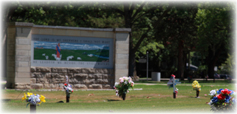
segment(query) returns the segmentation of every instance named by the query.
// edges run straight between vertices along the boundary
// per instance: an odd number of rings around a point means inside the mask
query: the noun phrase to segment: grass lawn
[[[135,88],[142,88],[142,90],[132,90],[128,93],[125,101],[115,95],[115,90],[88,91],[82,90],[75,91],[71,96],[70,103],[56,103],[59,101],[66,101],[65,92],[61,91],[54,91],[50,92],[42,91],[38,91],[32,90],[33,93],[43,95],[46,97],[46,103],[43,103],[39,106],[37,106],[37,112],[44,113],[51,113],[56,112],[63,113],[67,112],[76,113],[81,112],[88,113],[105,113],[103,112],[112,113],[110,112],[117,113],[124,112],[141,113],[146,112],[165,113],[163,112],[174,113],[176,112],[181,113],[191,113],[189,112],[198,113],[214,113],[210,111],[210,106],[205,103],[210,101],[209,91],[213,89],[227,88],[232,90],[236,90],[235,83],[228,83],[224,81],[217,81],[216,83],[200,81],[201,87],[200,98],[196,98],[196,91],[192,90],[191,83],[185,82],[177,85],[178,90],[179,88],[178,94],[176,99],[173,99],[172,88],[169,89],[166,85],[167,81],[158,82],[151,82],[147,83],[143,82],[139,82],[135,83]],[[2,90],[2,111],[7,112],[21,113],[30,111],[29,107],[26,108],[26,102],[21,100],[22,95],[23,96],[24,92],[12,90]],[[207,94],[207,96],[204,95]]]

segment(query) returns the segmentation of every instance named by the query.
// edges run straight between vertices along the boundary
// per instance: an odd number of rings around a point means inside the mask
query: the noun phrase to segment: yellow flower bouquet
[[[29,104],[34,105],[39,105],[43,102],[46,102],[45,97],[42,95],[35,94],[27,92],[27,94],[24,93],[24,97],[23,95],[22,100],[24,100],[29,103],[27,105],[26,108]]]
[[[194,80],[196,81],[193,81],[192,86],[194,90],[202,91],[201,90],[201,85],[197,82],[199,81]]]

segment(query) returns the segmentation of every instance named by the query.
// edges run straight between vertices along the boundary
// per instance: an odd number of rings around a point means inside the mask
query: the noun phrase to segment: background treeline
[[[20,1],[12,2],[4,2],[2,8],[3,14],[2,18],[4,26],[3,25],[2,33],[6,33],[6,22],[29,22],[38,25],[65,26],[100,28],[131,28],[132,32],[130,34],[129,67],[129,76],[138,75],[141,77],[145,77],[146,66],[145,63],[139,63],[139,58],[146,58],[147,50],[149,53],[149,72],[161,72],[163,77],[170,77],[171,73],[176,74],[176,76],[182,80],[190,75],[203,78],[206,74],[210,78],[214,78],[214,66],[218,67],[217,73],[231,74],[235,64],[233,50],[234,49],[233,38],[235,20],[234,19],[235,7],[232,2],[200,2],[196,3],[182,2],[171,3],[167,2],[125,2],[72,2],[68,1],[62,2],[28,2]],[[192,73],[190,69],[190,64],[197,66],[199,69]],[[188,63],[188,67],[186,67],[186,63]]]

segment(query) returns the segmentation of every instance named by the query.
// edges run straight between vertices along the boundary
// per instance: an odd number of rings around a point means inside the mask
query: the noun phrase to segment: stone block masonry
[[[113,83],[112,79],[114,78],[113,75],[113,69],[104,69],[84,68],[60,68],[52,67],[54,68],[46,67],[31,67],[30,72],[31,72],[30,79],[30,83],[24,83],[26,84],[18,83],[16,84],[15,89],[62,89],[62,86],[65,82],[65,75],[68,75],[69,80],[69,84],[71,84],[74,89],[112,89],[114,83]]]

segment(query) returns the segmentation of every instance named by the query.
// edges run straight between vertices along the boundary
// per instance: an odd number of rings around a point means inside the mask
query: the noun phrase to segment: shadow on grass
[[[145,80],[140,80],[138,81],[134,81],[134,83],[160,83],[161,84],[169,82],[165,80],[163,80],[159,81],[161,82],[155,81],[147,80],[149,81]]]
[[[189,96],[189,98],[193,98],[197,99],[197,97],[195,96]],[[199,98],[200,98],[200,97],[199,96]]]
[[[107,99],[107,101],[120,101],[122,100],[114,99]]]
[[[3,102],[7,102],[11,101],[11,99],[2,99]]]
[[[220,80],[216,79],[215,82],[212,80],[214,79],[210,79],[206,80],[204,79],[202,80],[196,80],[200,83],[208,83],[206,84],[210,83],[218,83],[229,84],[233,84],[237,82],[234,80],[231,81],[227,80]],[[179,81],[182,83],[186,83],[189,84],[187,83],[192,84],[195,79],[193,79],[193,80],[189,82],[188,80],[183,80]]]
[[[64,101],[59,101],[56,103],[64,103]]]

